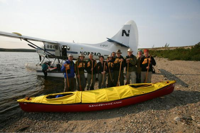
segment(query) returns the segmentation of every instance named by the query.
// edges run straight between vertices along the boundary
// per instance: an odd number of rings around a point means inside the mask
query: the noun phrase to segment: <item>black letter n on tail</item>
[[[129,29],[127,34],[126,30],[122,30],[122,35],[123,37],[125,33],[125,36],[129,37],[130,31]]]

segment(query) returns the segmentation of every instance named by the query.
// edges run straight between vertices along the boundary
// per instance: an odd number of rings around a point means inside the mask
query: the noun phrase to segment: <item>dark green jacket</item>
[[[136,72],[139,73],[141,73],[141,58],[143,57],[141,57],[137,59],[137,68]]]
[[[130,60],[129,66],[129,70],[128,68],[129,72],[137,71],[136,70],[137,60],[136,56],[132,55],[130,56],[126,56],[125,61],[125,63],[127,58],[128,59]],[[126,63],[126,71],[127,71],[128,65],[128,63]]]

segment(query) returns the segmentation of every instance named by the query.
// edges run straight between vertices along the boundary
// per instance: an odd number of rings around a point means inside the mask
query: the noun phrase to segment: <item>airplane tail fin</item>
[[[111,38],[107,38],[109,42],[112,42],[120,45],[125,47],[133,49],[133,51],[135,51],[136,53],[138,46],[138,30],[136,24],[133,20],[131,20],[129,21],[123,25],[123,26],[116,35],[115,35]]]

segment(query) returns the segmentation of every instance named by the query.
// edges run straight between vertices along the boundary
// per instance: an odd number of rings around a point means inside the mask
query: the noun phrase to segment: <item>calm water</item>
[[[22,98],[26,96],[34,96],[51,93],[59,92],[63,91],[63,79],[61,78],[47,78],[45,81],[43,77],[39,77],[36,75],[36,71],[32,70],[26,69],[25,64],[28,63],[34,63],[36,64],[39,60],[37,53],[19,52],[0,52],[0,123],[8,119],[11,119],[14,114],[21,112],[21,110],[16,100]]]

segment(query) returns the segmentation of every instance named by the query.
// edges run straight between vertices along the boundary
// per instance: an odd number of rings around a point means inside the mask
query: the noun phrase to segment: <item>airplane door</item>
[[[60,50],[58,44],[55,44],[55,54],[58,58],[60,55]]]
[[[68,46],[64,45],[62,47],[62,55],[63,59],[67,59],[67,47]]]

